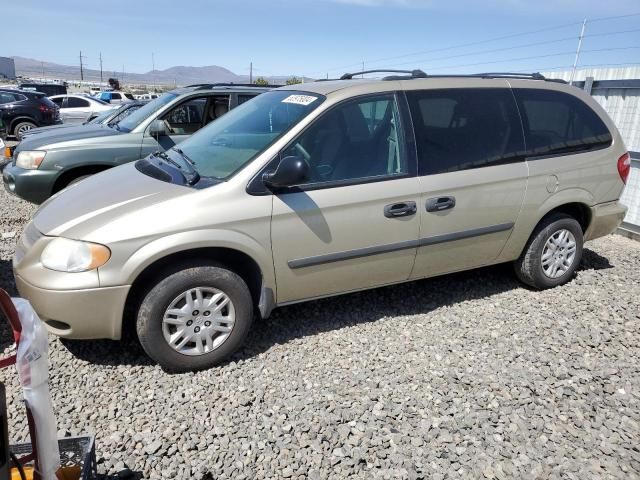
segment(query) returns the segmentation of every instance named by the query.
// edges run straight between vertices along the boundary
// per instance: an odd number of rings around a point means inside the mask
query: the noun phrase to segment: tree
[[[302,79],[299,78],[295,76],[293,76],[286,80],[286,85],[291,85],[298,84],[302,83]]]
[[[120,87],[119,80],[114,78],[109,78],[108,81],[109,86],[114,90],[120,90]]]
[[[262,77],[259,77],[253,82],[257,85],[262,86],[266,86],[269,84],[268,80]]]

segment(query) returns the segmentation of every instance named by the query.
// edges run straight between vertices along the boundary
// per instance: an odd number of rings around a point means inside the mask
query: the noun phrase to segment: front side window
[[[90,105],[89,101],[87,100],[76,97],[68,97],[67,101],[67,105],[66,108],[88,108]]]
[[[179,135],[189,135],[194,133],[202,127],[207,97],[198,97],[190,99],[174,108],[167,113],[162,118],[166,125],[170,134]]]
[[[484,89],[444,89],[407,92],[415,133],[421,176],[489,166],[524,160],[524,142],[521,124],[513,97],[508,89],[486,88]]]
[[[295,155],[304,158],[310,167],[309,185],[330,182],[353,181],[407,175],[409,171],[400,124],[400,116],[394,94],[383,94],[364,98],[339,105],[326,112],[308,128],[283,152],[283,156]]]
[[[112,93],[111,95],[111,99],[114,100],[121,100],[121,95],[118,93]]]
[[[572,95],[557,91],[537,89],[513,89],[523,120],[528,154],[532,156],[538,156],[575,153],[611,145],[612,139],[611,134],[604,123],[595,112],[579,99]]]
[[[201,176],[225,179],[236,172],[258,155],[321,104],[325,97],[316,94],[296,91],[274,90],[258,96],[255,100],[241,105],[208,125],[180,144],[179,148],[195,164],[195,168]]]

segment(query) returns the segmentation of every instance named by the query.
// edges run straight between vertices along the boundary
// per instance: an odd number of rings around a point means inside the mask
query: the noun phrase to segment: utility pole
[[[362,70],[360,70],[364,72],[365,70],[365,63],[366,62],[362,61]],[[364,78],[364,74],[362,74],[361,77]]]
[[[155,63],[154,54],[152,51],[152,72],[155,72]]]
[[[252,62],[250,62],[250,68],[249,83],[252,84],[253,82],[253,71]]]
[[[578,43],[575,57],[573,67],[570,78],[569,84],[572,86],[576,70],[583,41],[587,19],[585,18],[582,25]]]
[[[121,82],[124,83],[124,63],[122,66],[122,73]],[[122,85],[121,86],[122,88]]]
[[[100,53],[99,57],[100,67],[100,80],[101,86],[102,88],[103,78],[103,64],[101,52]]]
[[[44,81],[44,64],[45,63],[41,62],[42,74],[42,78]]]
[[[79,58],[80,62],[80,71],[81,81],[85,80],[84,79],[83,68],[83,56],[81,50],[80,52]]]

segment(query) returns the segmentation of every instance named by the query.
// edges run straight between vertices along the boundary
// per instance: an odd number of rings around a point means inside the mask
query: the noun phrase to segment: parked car
[[[148,94],[143,94],[137,95],[134,97],[138,100],[145,101],[155,100],[154,99],[158,98],[159,95],[154,93],[146,93]]]
[[[246,100],[268,90],[264,87],[229,85],[202,85],[174,90],[145,105],[123,120],[109,128],[101,125],[86,126],[80,129],[64,130],[55,130],[27,137],[15,147],[13,155],[14,162],[3,170],[3,178],[9,191],[33,203],[40,203],[72,183],[91,175],[120,164],[136,160],[158,150],[166,150],[181,142],[210,122]]]
[[[114,91],[105,91],[98,93],[95,97],[105,102],[113,104],[120,104],[128,101],[135,100],[134,96],[130,93]]]
[[[67,124],[81,124],[103,112],[113,110],[114,106],[108,103],[86,95],[55,95],[48,98],[60,108],[60,116],[63,122]]]
[[[536,76],[489,75],[426,79],[418,72],[381,80],[342,80],[290,86],[263,94],[229,113],[175,147],[93,177],[62,192],[39,209],[19,241],[13,262],[18,290],[33,306],[52,332],[63,337],[120,339],[127,324],[133,326],[145,351],[166,369],[176,371],[207,368],[224,360],[242,345],[255,315],[265,318],[278,306],[504,262],[513,262],[518,278],[537,290],[559,286],[570,280],[581,261],[583,242],[614,232],[627,210],[618,202],[631,166],[620,133],[602,108],[582,90]],[[19,164],[37,163],[40,153],[24,151]]]
[[[23,139],[30,136],[53,130],[60,131],[60,129],[64,129],[77,128],[78,126],[89,125],[102,125],[113,126],[144,105],[144,102],[133,101],[106,110],[99,114],[84,122],[80,125],[76,124],[62,123],[64,124],[36,128],[24,133],[22,137]]]
[[[34,91],[42,92],[47,96],[59,95],[63,95],[67,93],[67,89],[66,85],[55,84],[41,83],[20,83],[20,89]]]
[[[12,89],[0,89],[0,118],[6,127],[8,133],[20,139],[22,134],[30,130],[39,126],[52,125],[62,123],[59,116],[59,109],[55,104],[45,97],[45,93],[27,91]]]

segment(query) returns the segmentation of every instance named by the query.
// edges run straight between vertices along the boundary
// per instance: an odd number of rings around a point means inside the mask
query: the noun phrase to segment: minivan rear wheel
[[[181,269],[159,280],[144,297],[137,314],[136,329],[139,340],[146,353],[167,371],[180,372],[199,370],[210,368],[225,360],[243,344],[251,325],[253,317],[253,307],[251,293],[242,278],[233,272],[217,266],[200,266]]]
[[[553,213],[542,220],[532,234],[521,256],[515,263],[515,270],[519,279],[526,284],[538,289],[552,288],[568,282],[573,276],[581,260],[583,248],[583,235],[582,228],[576,219],[568,215],[560,213]]]

